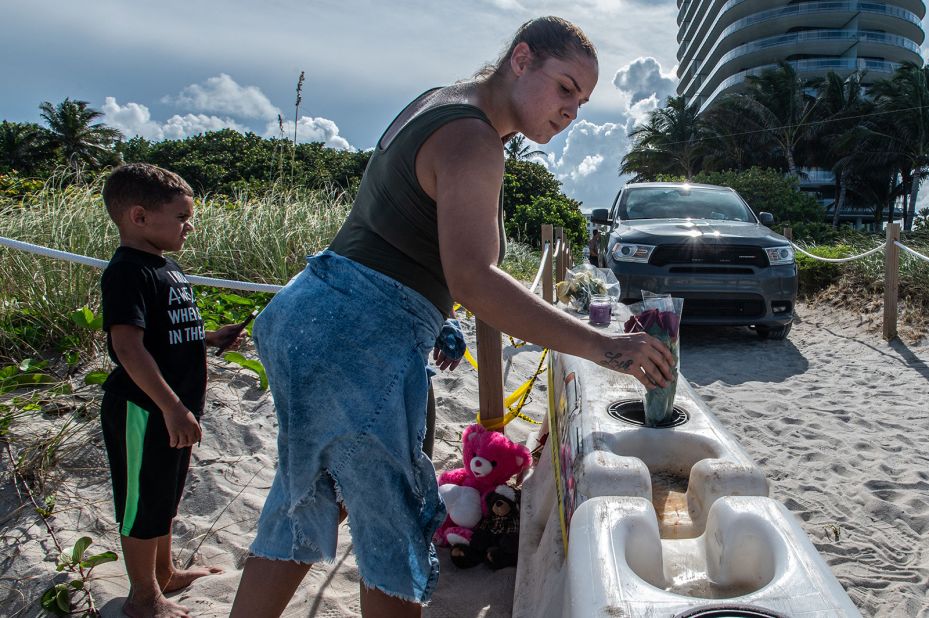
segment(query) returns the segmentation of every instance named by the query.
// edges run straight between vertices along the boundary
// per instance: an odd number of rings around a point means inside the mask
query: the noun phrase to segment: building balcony
[[[875,30],[893,33],[911,40],[918,45],[922,43],[925,37],[919,17],[909,10],[886,4],[834,0],[818,2],[807,2],[763,11],[732,21],[731,17],[721,12],[710,30],[710,34],[699,41],[692,41],[688,48],[679,58],[685,57],[678,71],[679,78],[685,83],[696,72],[694,58],[699,57],[704,65],[717,63],[722,54],[738,46],[754,40],[781,34],[795,28],[807,26],[814,23],[817,27],[839,29],[846,25],[851,17],[858,15],[858,30]],[[734,0],[740,4],[748,0]]]
[[[691,79],[679,86],[679,92],[689,99],[702,96],[742,68],[774,64],[792,54],[802,53],[808,55],[840,58],[854,49],[856,56],[876,57],[899,63],[906,61],[921,64],[920,46],[905,37],[885,33],[848,30],[812,30],[763,38],[737,47],[720,57],[718,62],[708,65],[714,67],[703,79]]]
[[[734,20],[772,6],[772,2],[764,2],[764,0],[694,0],[684,18],[679,18],[679,29],[677,39],[679,43],[686,38],[686,39],[696,42],[703,40],[711,28],[715,27],[720,18],[725,18],[729,24]],[[788,0],[775,0],[774,5],[786,5]],[[680,60],[685,53],[683,48],[678,49],[678,59]],[[698,8],[703,4],[707,5],[705,10],[694,10],[694,6]]]
[[[867,72],[872,79],[885,79],[890,77],[901,64],[894,62],[856,58],[823,58],[821,59],[809,59],[787,62],[802,78],[809,79],[817,77],[823,77],[830,72],[848,74],[854,71]],[[708,95],[701,95],[701,102],[700,113],[704,111],[717,99],[722,95],[736,90],[746,81],[746,77],[750,75],[757,75],[768,69],[776,68],[779,64],[773,63],[741,71],[725,79]]]
[[[831,171],[818,168],[800,168],[799,183],[800,187],[807,189],[819,186],[827,186],[832,187],[835,183],[835,174]]]
[[[690,41],[691,45],[698,44],[707,39],[714,40],[719,37],[716,33],[736,20],[751,14],[793,6],[788,0],[692,0],[684,5],[678,15],[678,25],[677,42]],[[899,9],[916,16],[917,22],[921,22],[926,13],[926,6],[922,0],[894,0],[890,2],[860,2],[859,6],[885,7],[890,10]],[[694,53],[697,48],[690,50],[687,46],[679,45],[677,56],[679,61]],[[851,9],[854,13],[860,9]]]

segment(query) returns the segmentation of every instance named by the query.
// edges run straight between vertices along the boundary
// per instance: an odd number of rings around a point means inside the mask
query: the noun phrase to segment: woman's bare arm
[[[421,149],[417,162],[417,171],[425,190],[433,191],[437,203],[440,252],[446,279],[453,297],[489,324],[502,331],[537,344],[591,360],[611,369],[631,374],[648,386],[665,385],[672,377],[673,358],[665,346],[648,335],[608,335],[549,305],[496,266],[499,249],[497,218],[499,191],[503,176],[504,162],[500,139],[489,126],[479,120],[463,120],[450,123],[434,133]]]

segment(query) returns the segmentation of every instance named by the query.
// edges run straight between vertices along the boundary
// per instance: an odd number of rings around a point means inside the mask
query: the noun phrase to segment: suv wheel
[[[791,329],[792,323],[781,326],[773,326],[758,325],[754,327],[759,337],[763,339],[782,340],[786,338]]]

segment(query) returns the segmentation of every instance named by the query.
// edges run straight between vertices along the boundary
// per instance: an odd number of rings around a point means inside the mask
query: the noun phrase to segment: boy
[[[109,215],[119,229],[120,244],[101,278],[102,308],[109,353],[116,367],[105,382],[101,416],[127,573],[131,589],[122,610],[127,616],[187,617],[187,609],[166,599],[163,593],[180,590],[199,577],[223,571],[212,566],[179,571],[173,564],[171,552],[171,527],[184,487],[192,446],[202,438],[199,420],[204,405],[206,382],[206,345],[222,346],[237,342],[240,335],[237,325],[228,325],[214,332],[205,332],[189,284],[177,264],[163,252],[180,250],[193,227],[191,220],[194,206],[191,187],[178,175],[150,164],[128,164],[115,169],[106,181],[102,195]]]

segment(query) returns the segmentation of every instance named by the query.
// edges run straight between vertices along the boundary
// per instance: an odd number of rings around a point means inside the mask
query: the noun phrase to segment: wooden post
[[[561,249],[556,256],[556,273],[555,271],[556,282],[564,281],[566,268],[565,269],[564,248],[564,232],[563,227],[554,227],[555,244],[558,245],[560,240],[561,244]]]
[[[500,332],[477,318],[476,323],[477,353],[479,389],[480,415],[483,422],[489,424],[493,421],[502,419],[504,415],[503,399],[502,349]],[[503,427],[498,430],[503,433]]]
[[[900,225],[895,223],[888,223],[886,230],[884,300],[883,333],[884,338],[889,341],[897,337],[897,304],[899,281],[899,248],[895,243],[900,239]]]
[[[787,240],[792,241],[793,241],[792,232],[792,228],[790,227],[784,227],[783,230],[783,234],[782,234]]]
[[[542,248],[544,252],[545,243],[547,242],[549,246],[549,255],[543,266],[542,287],[542,296],[545,301],[551,304],[554,300],[553,288],[554,284],[553,279],[552,258],[552,254],[554,250],[553,235],[553,226],[549,224],[542,224],[541,229]]]

